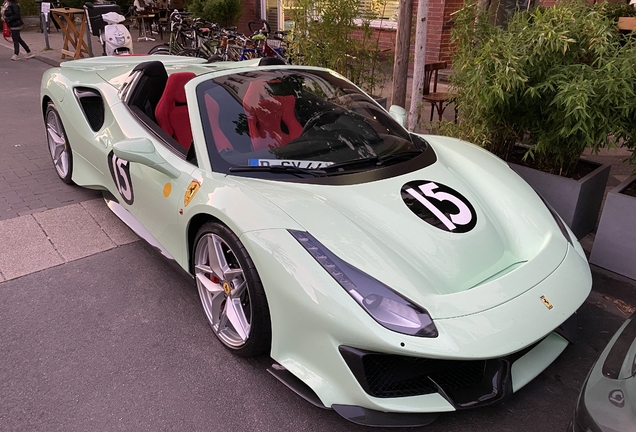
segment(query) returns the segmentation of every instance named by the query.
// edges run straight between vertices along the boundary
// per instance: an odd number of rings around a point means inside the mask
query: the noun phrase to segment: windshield
[[[200,84],[196,90],[208,151],[214,171],[254,177],[283,179],[290,178],[323,177],[365,172],[411,160],[430,150],[425,141],[407,132],[371,99],[351,84],[326,71],[313,71],[290,69],[276,70],[260,70],[222,76]]]

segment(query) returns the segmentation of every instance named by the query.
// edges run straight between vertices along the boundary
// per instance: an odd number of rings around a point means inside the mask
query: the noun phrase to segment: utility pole
[[[413,4],[413,0],[400,0],[399,4],[396,43],[394,62],[392,98],[391,105],[397,105],[405,108],[407,86],[407,79],[410,48],[410,41],[412,22]]]
[[[419,118],[418,114],[420,110],[420,104],[422,100],[423,83],[425,71],[426,53],[426,41],[427,23],[429,0],[419,0],[418,4],[415,43],[414,73],[413,77],[411,98],[407,129],[413,131],[417,125]]]

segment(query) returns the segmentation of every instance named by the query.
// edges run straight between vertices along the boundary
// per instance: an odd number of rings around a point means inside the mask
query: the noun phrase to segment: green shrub
[[[39,11],[37,6],[36,5],[35,0],[22,0],[18,2],[18,3],[20,7],[20,11],[22,16],[30,16],[39,15]]]
[[[460,111],[460,124],[456,126],[447,124],[441,127],[442,132],[463,138],[484,146],[505,159],[515,144],[522,141],[529,144],[528,156],[533,157],[541,169],[563,175],[570,174],[587,146],[595,151],[619,143],[632,149],[636,135],[636,44],[632,38],[623,36],[618,32],[616,7],[606,3],[590,5],[582,1],[563,2],[551,7],[517,13],[510,21],[507,30],[493,26],[478,13],[476,5],[470,0],[455,17],[453,39],[458,47],[452,64],[456,72],[451,81],[458,91],[457,104]]]
[[[223,27],[235,26],[242,14],[243,0],[194,0],[189,3],[187,9],[194,14],[194,16],[199,17],[217,24]]]
[[[390,66],[384,57],[370,23],[375,16],[372,11],[361,11],[359,0],[293,0],[292,18],[295,23],[292,40],[289,45],[292,63],[330,68],[338,72],[369,93],[373,93],[384,85]],[[382,2],[376,2],[375,8],[383,8]],[[358,23],[353,21],[360,18]]]

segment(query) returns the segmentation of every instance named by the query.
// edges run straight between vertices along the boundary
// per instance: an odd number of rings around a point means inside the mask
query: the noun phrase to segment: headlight
[[[384,327],[402,334],[433,338],[439,336],[432,319],[426,310],[401,296],[387,286],[337,257],[317,240],[307,232],[288,230],[299,242],[316,260],[356,301],[371,317]]]

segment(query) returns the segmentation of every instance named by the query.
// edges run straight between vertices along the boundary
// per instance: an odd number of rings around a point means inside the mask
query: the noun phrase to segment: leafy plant
[[[243,0],[192,0],[186,8],[196,16],[212,22],[218,24],[223,27],[235,26],[242,14]]]
[[[39,4],[36,5],[35,0],[23,0],[18,2],[18,3],[20,7],[20,11],[22,16],[30,16],[39,15],[39,11],[38,8]]]
[[[492,26],[471,0],[456,14],[453,35],[457,48],[453,63],[456,73],[451,80],[458,93],[456,102],[460,112],[460,125],[441,125],[441,131],[482,145],[505,159],[516,143],[524,141],[529,146],[525,157],[533,157],[540,169],[566,176],[573,171],[580,156],[587,146],[595,151],[620,144],[633,150],[636,133],[636,71],[633,66],[636,61],[636,44],[634,40],[619,33],[616,23],[616,7],[604,3],[590,5],[583,1],[561,2],[550,8],[540,7],[530,11],[517,13],[509,22],[507,30]]]
[[[333,69],[340,73],[369,93],[374,93],[378,88],[383,86],[388,76],[389,66],[379,46],[379,34],[375,34],[370,25],[370,20],[378,16],[376,13],[382,14],[385,3],[381,1],[374,2],[370,10],[361,10],[359,0],[289,0],[292,7],[292,18],[295,23],[290,48],[292,60],[295,64],[318,66]]]

